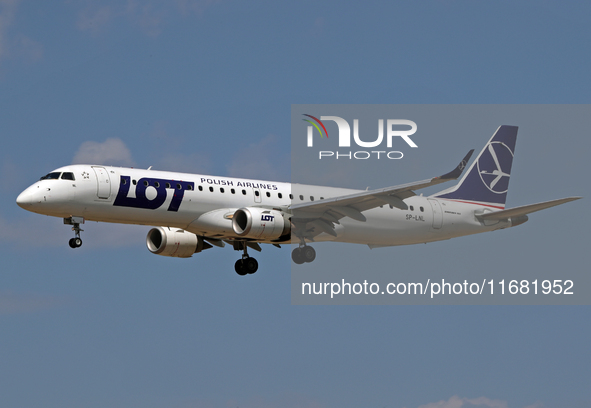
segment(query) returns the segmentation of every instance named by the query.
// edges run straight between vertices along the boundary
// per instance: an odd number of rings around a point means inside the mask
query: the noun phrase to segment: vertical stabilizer
[[[504,125],[499,127],[495,133],[475,160],[467,172],[457,185],[434,195],[435,197],[490,206],[496,208],[504,209],[510,177],[518,128],[519,127]]]

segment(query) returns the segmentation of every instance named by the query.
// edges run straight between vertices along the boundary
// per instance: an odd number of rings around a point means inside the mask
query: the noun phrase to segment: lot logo
[[[496,141],[490,143],[487,149],[483,151],[477,162],[478,172],[482,181],[491,192],[498,194],[506,193],[508,189],[513,153],[508,146],[501,142]]]
[[[353,119],[353,140],[356,145],[363,148],[378,148],[384,141],[384,133],[387,148],[392,148],[394,138],[399,137],[412,148],[418,147],[410,137],[416,132],[417,126],[415,122],[409,120],[393,119],[387,119],[384,132],[384,119],[378,119],[378,134],[376,139],[371,141],[363,141],[359,135],[359,119]],[[307,147],[313,147],[314,128],[317,129],[321,137],[326,136],[328,140],[328,134],[323,121],[332,121],[337,124],[339,136],[338,141],[339,147],[351,147],[351,128],[347,120],[337,116],[321,116],[320,119],[308,114],[303,115],[314,120],[302,119],[312,125],[307,127]],[[385,157],[392,159],[402,159],[403,153],[399,151],[373,150],[369,151],[365,150],[344,152],[334,151],[319,151],[319,159],[331,157],[337,159],[341,158],[358,159],[364,160],[373,157],[378,159]]]
[[[115,206],[139,208],[154,210],[160,208],[166,201],[170,191],[171,199],[167,211],[177,212],[182,201],[185,191],[194,189],[194,182],[190,182],[174,180],[145,177],[133,182],[135,186],[135,191],[130,192],[131,182],[131,177],[127,176],[121,176],[119,188],[117,196],[113,204]]]
[[[270,215],[262,215],[261,217],[261,221],[272,221],[274,220],[274,216]]]

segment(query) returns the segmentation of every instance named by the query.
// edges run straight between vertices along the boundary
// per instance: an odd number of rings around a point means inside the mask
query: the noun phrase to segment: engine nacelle
[[[291,226],[290,221],[286,215],[279,211],[253,207],[239,208],[234,214],[232,220],[232,227],[235,233],[241,237],[253,239],[277,239],[282,236],[290,234]]]
[[[194,234],[184,230],[176,228],[164,227],[158,227],[150,230],[147,235],[146,242],[148,248],[152,253],[163,256],[187,258],[211,246],[204,242],[202,238]]]

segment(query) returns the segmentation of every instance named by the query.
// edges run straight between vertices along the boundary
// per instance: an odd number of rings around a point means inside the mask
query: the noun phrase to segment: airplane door
[[[110,179],[108,173],[104,167],[92,166],[93,169],[96,175],[97,179],[97,194],[98,198],[103,199],[109,199],[111,192],[111,186]]]
[[[442,228],[443,220],[443,218],[441,206],[438,200],[432,199],[428,199],[429,202],[431,206],[433,213],[433,222],[432,226],[434,229],[438,229]]]
[[[258,188],[253,188],[254,198],[255,203],[261,203],[262,199],[260,191]]]

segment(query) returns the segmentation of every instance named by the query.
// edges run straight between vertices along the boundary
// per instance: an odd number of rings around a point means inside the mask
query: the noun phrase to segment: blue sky
[[[112,164],[281,180],[290,180],[290,106],[305,103],[480,103],[577,104],[590,102],[589,5],[583,2],[522,1],[518,2],[429,1],[421,2],[366,2],[348,6],[341,2],[123,1],[51,2],[0,0],[0,170],[0,229],[2,269],[0,284],[0,405],[14,407],[239,407],[576,408],[591,406],[588,307],[291,306],[289,249],[265,248],[258,258],[261,265],[258,273],[243,280],[232,271],[237,253],[216,248],[188,260],[168,259],[149,254],[144,242],[148,228],[87,223],[83,234],[84,246],[73,252],[66,244],[72,232],[57,219],[27,213],[14,204],[17,194],[48,171],[78,160],[95,158]],[[569,268],[586,268],[589,217],[576,218],[586,207],[586,198],[559,211],[515,229],[477,239],[527,252],[533,268],[545,263],[559,269],[566,250]],[[537,179],[523,197],[511,192],[514,205],[571,195],[589,196],[589,185],[573,181],[566,172],[584,171],[589,140],[556,135],[559,147],[529,139],[530,156],[518,146],[521,172],[554,156],[567,164],[553,191],[535,189],[543,183]],[[415,260],[395,248],[389,252],[401,270],[409,270],[421,256],[421,265],[437,265],[436,255],[452,249],[472,249],[480,243],[467,240],[415,253]],[[447,163],[419,161],[421,178],[449,167]],[[458,159],[468,148],[479,148],[489,135],[484,133],[474,144],[458,146]],[[414,181],[397,175],[392,184]]]

